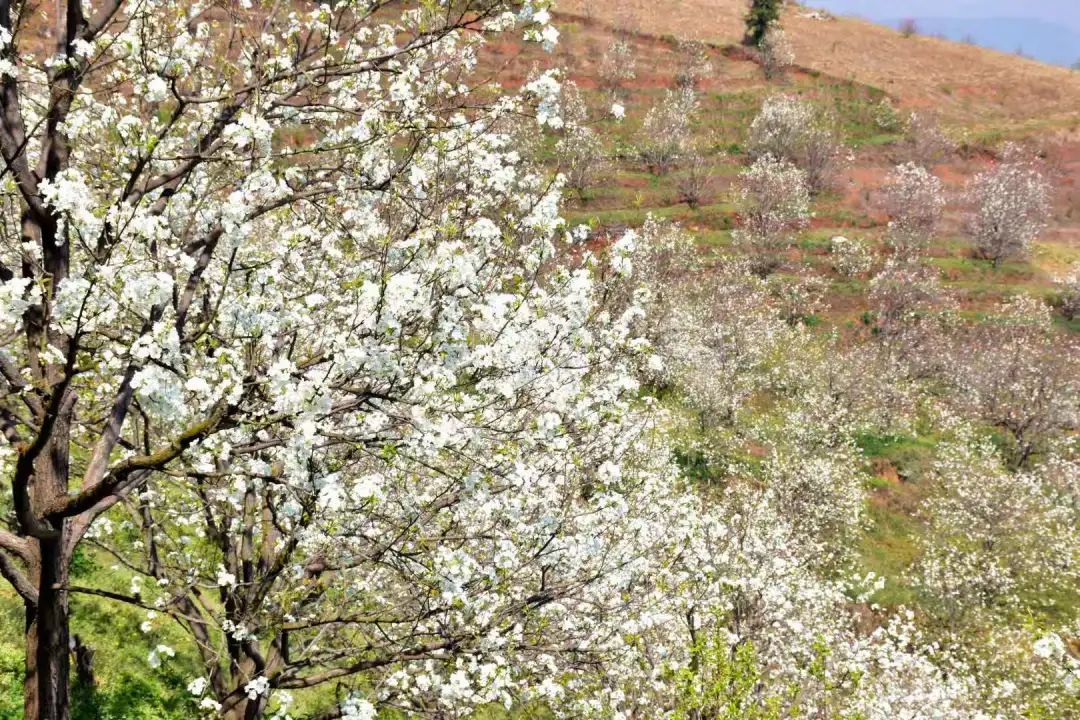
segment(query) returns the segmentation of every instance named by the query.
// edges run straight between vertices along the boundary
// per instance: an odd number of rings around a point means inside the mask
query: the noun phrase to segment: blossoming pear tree
[[[1055,284],[1059,291],[1059,308],[1062,314],[1066,319],[1070,320],[1080,317],[1080,263],[1075,263],[1067,273],[1055,279]]]
[[[651,174],[664,175],[688,152],[692,129],[700,104],[697,92],[691,86],[667,90],[659,101],[647,113],[641,126],[638,150],[645,167]]]
[[[945,444],[935,468],[939,486],[926,507],[932,530],[924,541],[927,547],[916,569],[918,581],[934,599],[932,606],[945,622],[955,624],[974,616],[1006,608],[1024,607],[1029,598],[1065,592],[1077,582],[1078,517],[1075,484],[1076,462],[1054,454],[1045,463],[1021,472],[1009,472],[989,438],[974,436],[970,428],[962,426],[956,430],[956,439]]]
[[[894,168],[890,173],[883,191],[883,206],[890,218],[887,239],[898,255],[909,257],[920,254],[932,240],[940,221],[945,203],[945,196],[942,181],[923,167],[910,161]]]
[[[830,127],[831,122],[809,101],[791,95],[775,94],[765,99],[758,114],[751,123],[747,140],[747,152],[750,159],[756,161],[768,155],[790,162],[805,172],[808,190],[815,195],[829,186],[844,159],[838,143]]]
[[[1054,441],[1070,435],[1080,422],[1080,344],[1072,337],[1059,335],[1055,330],[1050,307],[1040,300],[1027,296],[1018,296],[1002,306],[986,323],[965,329],[956,339],[947,364],[946,374],[955,387],[955,405],[976,418],[1003,431],[1012,466],[1019,468],[1029,464]]]
[[[810,216],[810,200],[806,175],[801,169],[789,162],[767,153],[756,160],[739,174],[738,199],[740,204],[741,220],[740,226],[733,234],[734,243],[748,251],[755,273],[764,278],[782,264],[782,255],[793,243],[794,233],[808,224]]]
[[[1025,257],[1031,250],[1031,246],[1045,228],[1052,213],[1051,186],[1037,162],[1024,154],[1018,146],[1008,144],[999,163],[972,178],[967,185],[967,195],[971,208],[967,223],[969,234],[979,256],[991,261],[996,269],[1005,260]]]
[[[270,527],[285,527],[315,510],[295,482],[332,494],[333,474],[357,462],[363,448],[388,455],[406,426],[468,437],[446,414],[429,412],[421,397],[438,395],[469,412],[459,422],[481,424],[488,392],[508,401],[547,370],[525,362],[529,339],[507,333],[545,257],[550,256],[555,192],[518,193],[517,158],[494,138],[474,146],[513,105],[464,84],[479,33],[523,23],[529,37],[550,44],[555,34],[543,4],[469,0],[411,6],[390,0],[301,7],[109,0],[95,4],[64,2],[42,19],[26,4],[0,5],[0,147],[4,160],[4,233],[0,243],[0,416],[7,527],[0,531],[0,570],[26,604],[26,718],[67,718],[69,564],[75,551],[112,507],[169,494],[208,492],[209,477],[250,484],[266,551],[289,557]],[[547,319],[531,339],[545,349],[576,331]],[[500,342],[521,355],[512,375],[500,376],[507,358],[488,346]],[[363,474],[354,479],[373,498],[381,481]],[[558,284],[572,294],[587,291],[570,276]],[[250,566],[236,580],[255,594]],[[240,533],[244,563],[255,557]],[[577,358],[572,372],[585,373],[589,364]],[[264,568],[275,579],[291,568]],[[567,359],[551,352],[552,370]],[[545,93],[539,112],[555,101]],[[555,414],[541,423],[551,433]]]

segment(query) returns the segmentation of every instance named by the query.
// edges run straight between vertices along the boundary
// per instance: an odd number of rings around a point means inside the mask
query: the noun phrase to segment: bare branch
[[[6,552],[0,551],[0,573],[12,586],[19,595],[26,601],[32,604],[36,604],[38,600],[38,594],[37,590],[26,576],[14,563],[11,558]]]

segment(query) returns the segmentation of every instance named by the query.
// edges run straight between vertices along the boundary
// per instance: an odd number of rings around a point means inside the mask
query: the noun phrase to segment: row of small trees
[[[780,93],[767,98],[749,128],[746,151],[753,166],[742,177],[738,190],[742,203],[743,228],[738,241],[761,255],[781,251],[809,212],[799,198],[805,191],[814,196],[832,186],[846,157],[826,118],[808,101]],[[978,255],[992,261],[995,266],[1006,260],[1026,256],[1050,214],[1049,186],[1041,167],[1019,147],[1010,145],[1003,150],[999,161],[970,180],[962,198],[971,209],[965,225]],[[938,228],[945,202],[944,185],[927,169],[952,151],[952,145],[932,121],[913,113],[904,144],[910,161],[894,170],[883,189],[882,208],[890,218],[886,240],[901,255],[926,247]],[[681,170],[677,182],[680,200],[695,208],[707,197],[714,180],[707,157],[694,140],[694,123],[700,104],[692,84],[666,91],[662,100],[645,114],[638,151],[649,172],[664,175],[677,166]],[[587,126],[586,102],[578,89],[570,83],[562,103],[570,120],[556,149],[570,187],[582,193],[599,180],[605,168],[604,146],[597,133]],[[786,193],[786,198],[762,198],[761,179],[767,174],[786,177],[776,182],[773,191]],[[760,222],[765,207],[790,208],[780,215],[771,210],[768,230]]]
[[[965,225],[978,255],[992,261],[995,267],[1005,260],[1024,257],[1029,253],[1033,242],[1045,227],[1051,212],[1049,183],[1035,161],[1017,146],[1007,146],[994,166],[974,176],[967,185],[963,198],[971,209]],[[909,163],[897,167],[890,176],[884,189],[884,207],[890,218],[887,236],[889,242],[901,255],[926,249],[938,227],[946,200],[942,183],[924,167]]]

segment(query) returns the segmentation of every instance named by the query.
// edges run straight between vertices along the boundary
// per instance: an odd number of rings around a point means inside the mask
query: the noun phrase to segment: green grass
[[[873,459],[878,458],[889,460],[900,470],[900,465],[924,464],[932,460],[937,444],[937,440],[931,436],[914,437],[906,435],[880,435],[869,433],[863,433],[856,436],[855,441],[857,445],[866,457]]]
[[[886,586],[872,596],[872,601],[886,607],[893,608],[903,605],[910,606],[916,602],[916,593],[905,584],[903,579],[906,572],[919,556],[917,539],[921,533],[921,528],[916,521],[904,513],[871,503],[868,512],[869,528],[861,539],[859,547],[859,558],[862,569],[872,571],[886,578]]]
[[[590,210],[586,208],[579,208],[563,213],[570,225],[585,224],[595,226],[618,225],[641,226],[649,215],[659,218],[676,221],[686,224],[705,224],[722,228],[730,224],[727,219],[735,209],[731,204],[723,202],[702,206],[694,210],[682,203],[658,207],[625,208],[598,210]]]
[[[72,720],[187,720],[194,716],[195,709],[186,687],[187,681],[203,673],[181,652],[157,669],[150,668],[146,659],[152,647],[159,642],[182,648],[177,631],[159,618],[158,623],[164,630],[151,636],[141,633],[138,626],[146,616],[127,606],[99,598],[75,594],[71,600],[72,632],[83,638],[95,650],[94,663],[96,687],[91,690],[75,688],[72,693]],[[23,635],[22,605],[12,592],[0,591],[0,720],[18,720],[22,719]]]
[[[1019,260],[1005,261],[995,267],[991,261],[972,257],[932,257],[928,261],[944,271],[951,271],[961,273],[967,278],[977,278],[983,280],[1000,279],[1006,276],[1034,277],[1035,269],[1027,262]]]
[[[1055,324],[1060,328],[1067,332],[1080,334],[1080,316],[1074,318],[1070,320],[1059,315],[1055,317]]]

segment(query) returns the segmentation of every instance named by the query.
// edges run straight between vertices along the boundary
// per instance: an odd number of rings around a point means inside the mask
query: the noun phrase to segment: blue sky
[[[807,5],[824,8],[837,13],[861,16],[874,21],[894,25],[901,18],[915,18],[925,33],[942,34],[957,41],[969,37],[977,43],[1008,52],[1022,49],[1025,54],[1047,62],[1068,65],[1080,58],[1080,0],[806,0]]]

